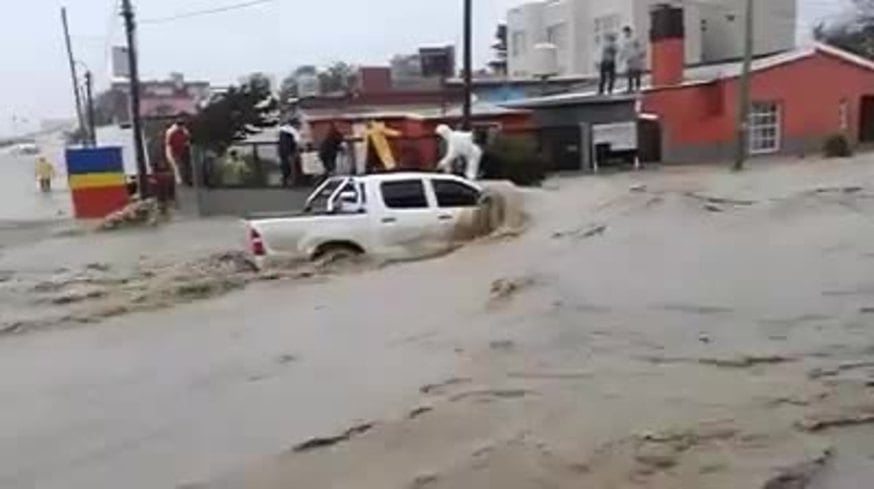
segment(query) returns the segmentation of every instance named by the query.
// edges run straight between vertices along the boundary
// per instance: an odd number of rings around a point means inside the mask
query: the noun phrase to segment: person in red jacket
[[[183,183],[183,176],[186,168],[190,169],[190,135],[187,128],[187,123],[184,118],[180,118],[166,130],[164,140],[164,157],[154,165],[153,172],[155,191],[155,196],[165,211],[169,203],[176,203],[176,183]]]
[[[190,134],[187,128],[187,121],[183,118],[178,118],[175,123],[168,128],[165,134],[165,157],[168,163],[172,168],[177,183],[191,184],[190,179],[191,156],[190,139]]]

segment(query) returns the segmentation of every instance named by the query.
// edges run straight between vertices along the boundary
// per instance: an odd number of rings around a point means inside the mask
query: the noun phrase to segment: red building
[[[312,136],[315,141],[321,141],[332,123],[352,142],[362,143],[360,135],[368,121],[381,121],[388,127],[398,131],[403,135],[396,138],[390,138],[389,142],[401,168],[432,170],[439,159],[439,142],[435,132],[438,125],[445,124],[457,128],[461,122],[461,109],[456,106],[445,111],[437,106],[426,109],[421,108],[404,112],[399,111],[368,112],[324,115],[308,115],[307,120],[312,130]],[[474,104],[472,112],[472,125],[475,131],[481,129],[493,129],[509,132],[529,132],[533,126],[530,112],[523,110],[509,109],[483,104]]]
[[[820,152],[826,137],[842,133],[853,143],[874,141],[874,62],[830,46],[817,44],[811,46],[754,60],[751,84],[752,109],[749,124],[749,150],[752,155],[775,154],[792,154],[801,155]],[[734,152],[741,64],[737,62],[688,68],[684,69],[682,11],[672,7],[663,7],[661,11],[654,11],[652,88],[646,90],[642,98],[641,111],[658,117],[662,134],[662,159],[667,162],[698,162],[730,159]]]

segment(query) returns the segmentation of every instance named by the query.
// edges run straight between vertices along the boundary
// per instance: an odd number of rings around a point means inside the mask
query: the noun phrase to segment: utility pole
[[[79,126],[79,133],[84,135],[85,126],[82,109],[82,104],[76,67],[73,54],[69,31],[67,12],[66,7],[61,7],[61,17],[66,47],[72,80],[75,102],[77,119]]]
[[[466,131],[471,131],[472,101],[472,37],[473,33],[472,4],[472,0],[464,0],[464,52],[463,56],[464,74],[464,101],[463,110],[462,129]]]
[[[145,198],[149,195],[149,191],[140,109],[140,88],[136,44],[136,27],[134,11],[130,0],[122,0],[122,15],[125,21],[125,25],[127,44],[130,86],[130,104],[133,134],[134,146],[138,177],[138,189],[141,198]]]
[[[754,45],[754,0],[746,0],[743,67],[739,83],[737,132],[736,143],[736,155],[734,166],[735,171],[743,171],[749,148],[749,121],[751,101],[751,73]]]
[[[93,95],[93,79],[91,71],[85,71],[85,82],[87,115],[87,119],[89,132],[90,142],[92,146],[96,146],[97,142],[95,123],[95,117]]]

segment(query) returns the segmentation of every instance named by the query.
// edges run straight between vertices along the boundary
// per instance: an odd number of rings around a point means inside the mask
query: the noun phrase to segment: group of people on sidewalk
[[[304,158],[317,158],[323,170],[322,177],[340,174],[364,172],[369,173],[396,169],[397,162],[388,139],[403,136],[400,132],[388,127],[383,122],[373,121],[368,122],[360,135],[365,147],[363,161],[355,161],[351,142],[347,142],[347,135],[343,133],[337,123],[332,122],[315,150],[305,142],[300,119],[292,116],[280,127],[278,146],[280,162],[281,181],[282,187],[293,187],[305,182]]]
[[[304,170],[303,157],[306,149],[302,132],[302,123],[298,117],[289,117],[279,129],[278,149],[280,162],[281,182],[282,187],[293,187],[302,183],[304,178]],[[335,123],[331,124],[319,147],[317,154],[326,175],[334,175],[337,169],[338,158],[344,151],[344,136]]]
[[[622,43],[620,44],[615,33],[609,32],[603,36],[601,54],[598,66],[600,74],[598,94],[613,94],[615,87],[619,62],[624,62],[627,78],[627,94],[640,92],[642,76],[646,66],[646,49],[629,25],[622,29]]]

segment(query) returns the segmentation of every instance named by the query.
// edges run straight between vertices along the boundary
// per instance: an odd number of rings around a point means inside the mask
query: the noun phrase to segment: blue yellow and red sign
[[[101,218],[124,207],[129,201],[123,162],[122,148],[118,147],[72,148],[66,151],[68,181],[73,201],[74,214],[78,218]]]

